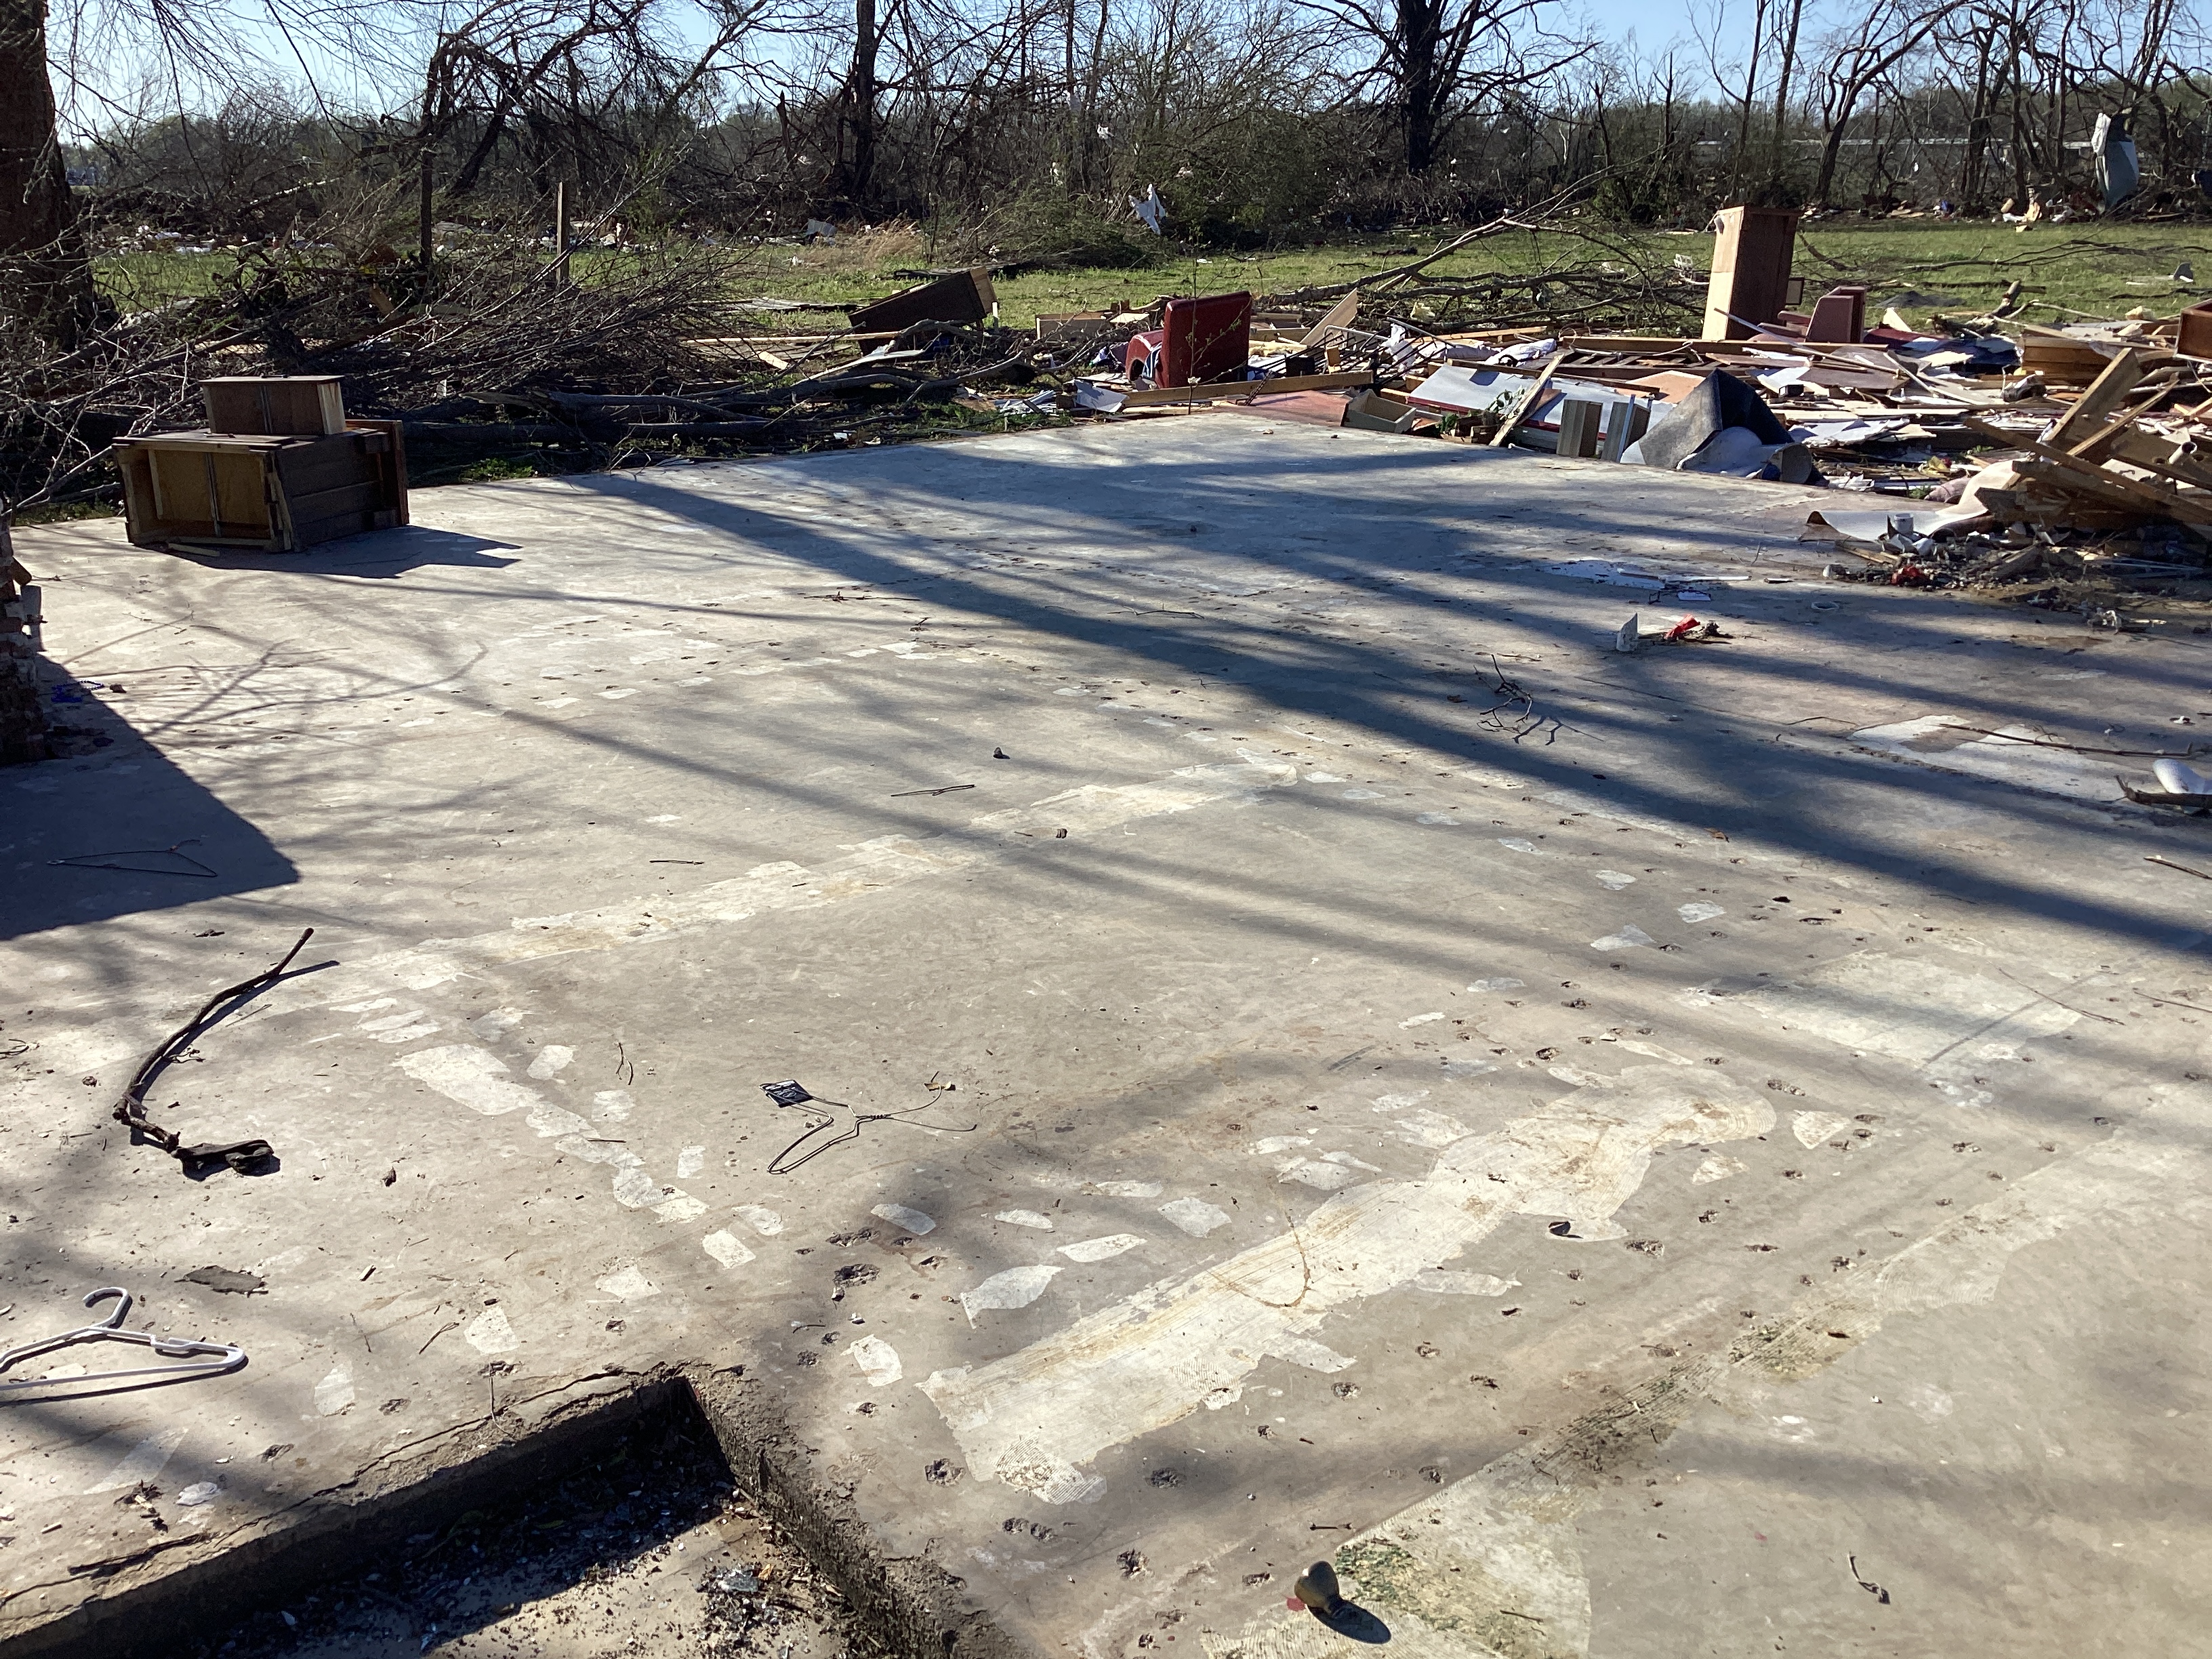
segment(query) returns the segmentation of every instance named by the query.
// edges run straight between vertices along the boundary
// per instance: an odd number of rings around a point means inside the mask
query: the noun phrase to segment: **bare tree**
[[[1945,7],[1925,0],[1875,0],[1839,25],[1828,43],[1820,106],[1824,139],[1810,199],[1821,207],[1829,205],[1844,142],[1861,99],[1888,76],[1927,40],[1942,17]]]
[[[1354,95],[1379,95],[1395,116],[1405,168],[1417,177],[1429,173],[1459,118],[1471,107],[1496,103],[1544,81],[1589,50],[1587,43],[1553,34],[1544,25],[1552,0],[1298,0],[1299,4],[1327,19],[1332,44],[1366,59],[1349,77]]]

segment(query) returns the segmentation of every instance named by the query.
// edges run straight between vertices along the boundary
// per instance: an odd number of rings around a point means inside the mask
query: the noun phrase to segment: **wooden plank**
[[[2104,452],[2107,456],[2178,482],[2212,492],[2212,470],[2185,455],[2179,444],[2136,428],[2121,428],[2118,434],[2105,444]],[[2079,458],[2082,447],[2077,445],[2075,453]]]
[[[1516,404],[1509,416],[1489,441],[1488,447],[1500,447],[1505,445],[1540,398],[1565,359],[1566,352],[1554,352],[1535,381]]]
[[[848,308],[848,317],[854,329],[889,329],[896,331],[922,322],[952,323],[980,322],[988,316],[997,300],[987,268],[978,267],[913,288],[878,301],[857,304]]]
[[[2144,372],[2136,354],[2130,350],[2112,359],[2044,441],[2056,449],[2067,450],[2100,425],[2119,405],[2142,379]]]
[[[2013,463],[2020,475],[2061,489],[2087,495],[2101,501],[2156,517],[2168,518],[2187,524],[2212,524],[2212,495],[2183,495],[2078,461],[2072,457],[2039,446],[2030,446],[2035,455]]]
[[[1316,347],[1325,343],[1328,337],[1350,327],[1358,317],[1359,307],[1359,291],[1355,289],[1336,303],[1300,340],[1299,344],[1306,348]]]
[[[1371,370],[1335,372],[1267,380],[1212,383],[1171,388],[1152,388],[1126,394],[1123,408],[1130,408],[1266,396],[1283,392],[1323,390],[1345,390],[1374,385],[1375,377]]]

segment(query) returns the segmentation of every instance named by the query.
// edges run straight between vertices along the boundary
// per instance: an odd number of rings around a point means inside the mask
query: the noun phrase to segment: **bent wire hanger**
[[[102,1287],[86,1295],[84,1304],[88,1309],[109,1299],[120,1298],[106,1321],[0,1352],[0,1373],[23,1361],[82,1343],[112,1341],[148,1346],[161,1357],[199,1363],[132,1368],[77,1376],[0,1380],[0,1405],[26,1403],[25,1392],[46,1389],[40,1402],[153,1387],[234,1371],[247,1364],[246,1352],[235,1346],[161,1336],[154,1333],[120,1329],[133,1302],[131,1294],[121,1287]]]

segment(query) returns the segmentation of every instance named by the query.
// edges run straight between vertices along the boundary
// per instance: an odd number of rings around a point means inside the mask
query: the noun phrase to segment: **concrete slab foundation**
[[[1795,537],[1809,494],[1215,415],[946,446],[435,491],[412,528],[285,557],[201,562],[130,549],[109,524],[24,532],[19,552],[46,584],[48,647],[108,745],[0,775],[6,1343],[81,1324],[86,1291],[126,1285],[146,1328],[244,1346],[247,1368],[210,1382],[7,1407],[0,1423],[0,1651],[118,1652],[171,1609],[255,1595],[308,1545],[329,1552],[650,1389],[696,1389],[744,1481],[771,1489],[902,1650],[1300,1659],[1378,1643],[1439,1659],[1735,1654],[2195,1651],[2205,1413],[2210,884],[2167,863],[2212,869],[2206,821],[2127,805],[2098,780],[2212,718],[2212,639],[2112,635],[1964,599],[1825,585]],[[149,1114],[192,1139],[268,1139],[276,1168],[191,1178],[106,1115],[137,1060],[214,990],[270,964],[312,925],[301,964],[161,1076]],[[1329,1555],[1363,1612],[1331,1627],[1284,1604],[1296,1574]],[[1632,611],[1650,635],[1688,611],[1723,623],[1723,641],[1614,650]],[[1680,577],[1663,598],[1601,562],[1630,559]]]

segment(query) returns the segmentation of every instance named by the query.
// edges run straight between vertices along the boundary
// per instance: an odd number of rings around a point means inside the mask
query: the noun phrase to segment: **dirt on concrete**
[[[572,1475],[526,1490],[496,1508],[470,1510],[316,1594],[254,1611],[222,1632],[181,1647],[193,1659],[410,1659],[425,1653],[520,1659],[873,1659],[844,1602],[773,1522],[736,1490],[709,1431],[695,1419],[674,1418],[650,1425]]]

